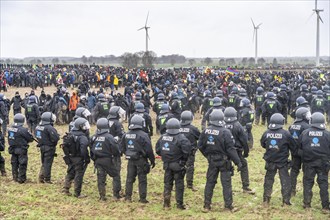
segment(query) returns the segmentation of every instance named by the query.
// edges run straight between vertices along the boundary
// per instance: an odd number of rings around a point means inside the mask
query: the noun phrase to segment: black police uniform
[[[138,115],[142,117],[145,121],[145,123],[143,127],[143,131],[147,133],[149,136],[149,137],[153,136],[153,129],[152,120],[149,114],[145,112],[141,113],[142,112],[136,112],[132,114],[128,124],[130,124],[131,119],[134,115]]]
[[[119,146],[117,142],[112,135],[105,131],[97,131],[95,135],[91,139],[91,157],[94,161],[97,172],[97,182],[99,194],[101,199],[105,201],[106,191],[106,178],[108,174],[113,178],[118,177],[119,173],[114,160],[115,157],[120,157],[120,151]],[[117,189],[112,191],[114,192],[121,191]],[[113,195],[116,196],[118,195]]]
[[[29,132],[27,128],[20,126],[13,125],[13,126],[8,129],[8,134],[9,152],[12,156],[11,155],[12,174],[14,181],[16,181],[20,183],[24,183],[26,180],[26,173],[28,161],[28,157],[27,153],[29,145],[27,144],[33,141],[33,137],[31,133]]]
[[[39,108],[37,104],[35,103],[29,103],[31,104],[27,104],[25,111],[25,116],[27,120],[27,123],[31,133],[35,133],[35,129],[38,123],[40,116]]]
[[[205,115],[209,108],[210,109],[213,105],[213,98],[211,97],[205,97],[203,101],[203,102],[201,110],[201,114]]]
[[[156,114],[157,116],[159,115],[163,104],[168,104],[168,102],[164,100],[159,100],[155,102],[153,106],[153,110]]]
[[[71,183],[74,179],[74,196],[79,197],[81,192],[83,180],[84,172],[90,160],[88,149],[89,141],[87,136],[85,132],[81,131],[73,130],[71,132],[75,139],[75,143],[76,153],[75,155],[70,155],[70,159],[71,163],[68,165],[67,174],[65,178],[64,189],[66,193],[69,193],[69,190],[71,186]]]
[[[282,106],[278,100],[269,98],[265,100],[262,106],[262,112],[265,116],[267,120],[267,125],[269,125],[269,122],[272,115],[276,113],[281,113],[282,111]]]
[[[296,155],[292,155],[292,163],[290,175],[291,181],[292,190],[291,191],[292,195],[295,195],[296,193],[297,178],[299,174],[299,172],[301,168],[302,163],[301,158],[297,153]],[[307,122],[303,120],[304,121],[295,121],[288,129],[293,138],[297,143],[298,145],[298,140],[302,132],[307,129],[311,127],[310,126]]]
[[[262,115],[262,109],[261,107],[264,102],[265,99],[264,94],[256,94],[254,99],[255,113],[256,114],[255,117],[256,120],[255,121],[256,125],[258,125],[260,121],[260,116],[261,118],[261,123],[264,124],[265,124],[265,117],[263,113]]]
[[[114,156],[113,161],[115,164],[116,169],[117,167],[117,173],[118,171],[119,175],[114,177],[113,180],[113,190],[114,198],[115,196],[118,200],[120,198],[121,184],[121,174],[120,176],[121,170],[121,155],[116,155],[118,156]],[[125,133],[123,127],[118,118],[114,119],[109,119],[109,126],[110,128],[109,133],[119,142],[122,138]]]
[[[243,107],[239,112],[238,117],[239,115],[239,121],[243,127],[245,132],[247,133],[248,142],[248,146],[251,150],[253,148],[254,140],[252,132],[252,128],[254,120],[255,111],[250,108],[252,107]]]
[[[283,199],[283,203],[289,204],[291,196],[291,182],[290,177],[288,171],[288,164],[289,150],[291,151],[291,155],[295,155],[296,151],[296,144],[290,133],[284,129],[280,128],[281,129],[272,130],[268,129],[262,136],[260,142],[262,147],[266,149],[266,151],[263,158],[266,162],[265,169],[266,169],[266,173],[264,181],[264,193],[263,198],[264,202],[269,203],[271,197],[274,179],[278,169],[281,182],[281,191]]]
[[[249,176],[247,160],[245,159],[249,154],[248,139],[243,127],[242,126],[238,121],[234,121],[236,122],[226,122],[225,128],[229,129],[231,132],[233,136],[235,141],[234,143],[238,155],[242,164],[242,167],[240,172],[243,189],[248,189],[249,187]],[[244,155],[243,153],[244,150]]]
[[[319,112],[323,114],[325,113],[326,109],[326,101],[324,97],[322,97],[316,96],[313,100],[312,98],[311,105],[311,113]]]
[[[155,161],[155,157],[152,148],[150,139],[147,133],[146,133],[141,129],[134,129],[128,131],[123,137],[121,142],[122,152],[125,153],[126,159],[128,159],[126,184],[125,197],[126,200],[131,200],[133,189],[133,185],[138,175],[139,185],[139,190],[140,202],[147,202],[146,198],[147,194],[147,175],[150,171],[150,164],[148,163],[148,159],[154,167]]]
[[[162,135],[166,133],[166,124],[169,119],[174,118],[176,117],[171,113],[169,112],[167,113],[161,113],[157,116],[156,123],[156,130],[160,132],[161,136]]]
[[[277,97],[278,97],[279,102],[281,103],[282,109],[280,113],[284,116],[285,120],[285,123],[287,123],[288,110],[289,98],[287,94],[287,91],[281,90]]]
[[[52,125],[48,124],[46,125],[38,125],[36,128],[35,136],[38,140],[38,145],[36,145],[40,148],[41,156],[41,164],[42,164],[39,175],[39,181],[42,182],[48,182],[48,184],[51,180],[51,170],[56,151],[56,146],[59,140],[59,135],[56,130]]]
[[[324,129],[317,128],[313,126],[303,131],[298,140],[298,145],[299,149],[298,152],[302,159],[303,167],[303,185],[304,207],[310,207],[313,194],[312,190],[314,183],[315,176],[317,175],[317,182],[320,189],[320,193],[322,208],[329,209],[328,177],[329,172],[330,168],[330,132]]]
[[[156,144],[156,153],[162,157],[163,165],[163,169],[165,170],[164,179],[164,207],[170,207],[171,193],[173,186],[173,181],[175,181],[176,199],[177,207],[181,208],[185,205],[183,205],[184,184],[185,166],[186,162],[191,151],[191,145],[189,141],[183,134],[179,133],[174,135],[166,133],[160,137]]]
[[[95,120],[96,120],[103,117],[106,118],[108,116],[110,108],[110,104],[106,101],[99,101],[96,105],[94,109],[94,114]]]
[[[1,156],[1,151],[4,151],[5,149],[5,140],[2,132],[0,130],[0,171],[2,176],[5,176],[6,174],[5,165],[5,161],[4,157]]]
[[[192,146],[192,150],[189,155],[186,164],[186,177],[187,187],[189,188],[193,188],[194,170],[195,156],[197,149],[197,139],[198,141],[200,135],[200,131],[194,126],[190,124],[186,125],[181,125],[180,132],[181,133],[185,135],[185,136],[190,142]]]
[[[224,127],[211,125],[201,133],[198,143],[198,148],[207,159],[209,164],[207,174],[206,176],[207,180],[205,187],[204,196],[204,208],[210,208],[213,195],[213,191],[220,172],[221,174],[220,178],[223,189],[223,195],[225,203],[225,207],[231,209],[233,201],[232,194],[232,186],[231,182],[232,168],[231,159],[236,165],[240,164],[240,160],[237,152],[234,147],[234,140],[232,135],[230,131]]]
[[[182,104],[180,100],[178,99],[173,99],[170,104],[171,106],[171,111],[175,118],[179,120],[180,120],[181,115],[182,111]]]
[[[295,114],[297,110],[301,107],[306,107],[304,108],[310,109],[310,105],[307,103],[303,103],[305,104],[302,104],[298,106],[296,106],[290,114],[290,115],[294,120],[296,118]]]
[[[0,117],[3,121],[2,126],[2,132],[5,134],[7,131],[7,125],[9,121],[9,116],[8,109],[6,105],[5,100],[0,100]]]
[[[236,100],[237,98],[237,94],[232,93],[228,95],[228,106],[231,107],[235,107]]]
[[[330,122],[330,92],[325,92],[324,96],[326,100],[326,119],[329,124]]]
[[[225,110],[224,106],[214,106],[210,108],[209,108],[205,114],[204,115],[201,122],[202,128],[202,130],[204,130],[208,124],[205,124],[209,122],[209,119],[210,115],[213,111],[213,110],[217,109],[221,109],[223,111]]]

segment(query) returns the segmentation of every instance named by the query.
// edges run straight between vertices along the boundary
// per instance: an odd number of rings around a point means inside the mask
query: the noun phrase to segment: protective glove
[[[154,168],[156,164],[155,165],[155,161],[151,161],[151,165],[152,169]]]
[[[237,166],[237,171],[240,172],[242,168],[242,163],[240,162]]]

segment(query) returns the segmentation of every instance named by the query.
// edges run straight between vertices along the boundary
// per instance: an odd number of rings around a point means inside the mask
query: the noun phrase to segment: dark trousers
[[[145,200],[147,195],[147,174],[145,171],[145,165],[147,162],[145,158],[141,158],[138,160],[129,160],[127,166],[127,173],[126,184],[125,195],[126,199],[131,199],[133,190],[133,184],[136,180],[136,176],[138,176],[138,178],[139,184],[138,184],[140,200]]]
[[[2,131],[1,129],[2,133],[2,134],[6,135],[7,133],[7,126],[9,122],[9,119],[8,118],[4,118],[3,121],[2,125],[1,126]]]
[[[231,171],[225,167],[220,167],[216,166],[212,163],[209,163],[207,174],[206,178],[207,178],[206,184],[204,192],[204,207],[210,207],[214,189],[217,182],[218,177],[220,172],[220,178],[223,190],[223,196],[225,204],[225,207],[231,207],[233,202],[232,190],[231,177]]]
[[[114,160],[113,160],[115,164],[116,169],[117,167],[117,173],[118,171],[119,175],[113,178],[113,195],[118,198],[120,197],[120,191],[122,190],[121,183],[121,174],[120,176],[121,170],[121,158],[119,155],[118,157],[114,157]]]
[[[299,174],[301,167],[301,158],[299,157],[293,157],[292,160],[292,165],[290,174],[291,182],[291,186],[292,186],[291,188],[293,193],[295,193],[296,192],[297,178]]]
[[[71,157],[71,163],[72,164],[68,165],[67,174],[65,178],[65,182],[64,187],[68,192],[71,186],[71,182],[74,181],[74,194],[75,196],[79,196],[81,192],[83,180],[84,172],[84,168],[83,159],[80,157]]]
[[[21,109],[14,109],[13,113],[15,117],[16,114],[21,113]]]
[[[184,185],[184,173],[181,171],[174,171],[169,168],[167,168],[165,169],[164,178],[164,206],[170,206],[171,194],[171,192],[173,188],[174,181],[175,181],[176,199],[177,206],[178,205],[183,205]]]
[[[1,152],[0,155],[0,172],[2,173],[6,173],[5,168],[5,161],[4,157],[1,156]]]
[[[55,147],[53,147],[53,148],[47,151],[45,151],[41,150],[41,163],[42,165],[39,174],[39,181],[42,182],[47,181],[45,182],[50,182],[51,178],[51,171],[54,158],[55,154]]]
[[[249,176],[248,165],[247,160],[243,157],[242,152],[243,151],[237,151],[238,154],[242,164],[242,167],[240,173],[243,189],[249,187]]]
[[[285,119],[285,123],[287,123],[288,109],[289,108],[285,105],[282,105],[282,109],[281,113],[284,117]]]
[[[12,173],[12,174],[14,181],[23,182],[27,181],[26,180],[26,172],[27,168],[28,160],[27,150],[21,150],[23,151],[19,154],[17,154],[13,153],[11,157]]]
[[[186,163],[186,179],[187,185],[188,187],[192,187],[193,185],[194,174],[194,170],[195,156],[196,152],[194,149],[193,151],[189,156]]]
[[[265,116],[266,115],[262,114],[262,110],[261,106],[257,106],[255,110],[255,124],[258,125],[260,121],[260,116],[262,120],[262,124],[266,123],[265,122]]]
[[[319,186],[320,190],[320,195],[322,206],[322,208],[329,208],[329,202],[328,181],[328,172],[330,171],[326,171],[323,167],[312,167],[307,164],[303,164],[303,188],[304,204],[310,206],[313,195],[312,188],[313,188],[315,176],[317,175],[317,182]]]
[[[34,136],[35,133],[35,129],[37,125],[38,121],[35,119],[31,119],[27,120],[28,127],[30,131]]]
[[[264,201],[270,201],[273,186],[274,182],[274,178],[278,170],[281,184],[281,190],[283,201],[283,202],[288,203],[290,202],[291,196],[291,182],[290,177],[288,172],[288,168],[287,164],[285,165],[280,165],[273,163],[267,163],[266,168],[266,173],[264,181],[264,196],[263,194]]]

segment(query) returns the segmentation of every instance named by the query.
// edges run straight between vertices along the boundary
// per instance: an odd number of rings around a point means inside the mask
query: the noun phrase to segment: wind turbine
[[[314,11],[312,15],[315,13],[316,13],[317,17],[317,21],[316,38],[316,66],[319,66],[320,64],[319,52],[320,36],[320,30],[319,26],[320,24],[320,20],[323,24],[323,22],[322,18],[321,18],[319,13],[325,11],[322,9],[317,9],[317,0],[315,0],[315,9],[312,10]]]
[[[258,48],[258,31],[259,27],[263,24],[261,22],[260,24],[256,26],[254,23],[253,19],[251,18],[252,23],[254,28],[253,37],[253,41],[255,37],[255,64],[257,64],[258,54],[257,55],[258,50],[257,52]]]
[[[148,18],[149,14],[149,10],[148,12],[145,24],[146,25],[137,30],[139,31],[143,29],[145,29],[146,33],[146,52],[148,52],[148,40],[150,40],[148,33],[148,29],[151,28],[147,26]]]

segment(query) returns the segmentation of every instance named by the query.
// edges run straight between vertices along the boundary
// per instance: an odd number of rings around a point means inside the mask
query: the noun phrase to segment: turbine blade
[[[309,21],[315,13],[315,10],[306,21],[307,24]]]
[[[324,23],[320,15],[318,15],[318,17],[322,23]]]
[[[137,30],[138,31],[139,31],[145,28],[146,27],[143,27]]]
[[[256,27],[258,28],[263,24],[261,23]]]
[[[256,27],[254,23],[252,17],[251,20],[253,24],[254,28]]]
[[[148,18],[149,14],[149,10],[147,16],[145,26],[146,28],[147,25]]]

